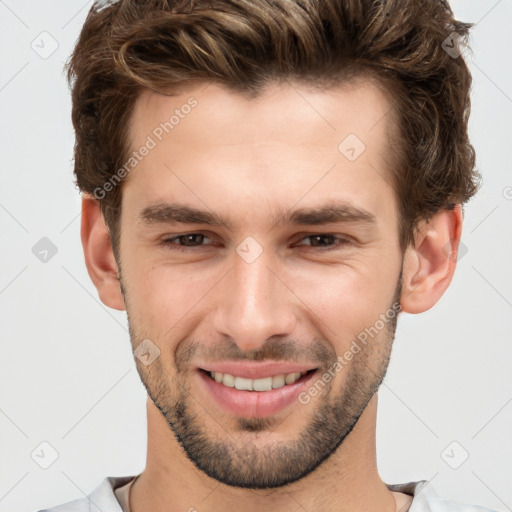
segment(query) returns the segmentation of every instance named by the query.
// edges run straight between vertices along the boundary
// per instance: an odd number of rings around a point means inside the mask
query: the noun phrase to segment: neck
[[[218,482],[197,469],[187,457],[161,414],[148,398],[148,451],[146,467],[132,487],[130,506],[132,512],[151,510],[155,512],[174,510],[192,510],[196,508],[202,512],[210,512],[234,508],[243,503],[243,511],[254,512],[262,510],[284,512],[295,511],[299,505],[311,512],[322,510],[327,512],[370,511],[395,512],[395,497],[379,477],[376,464],[375,430],[376,426],[377,394],[375,395],[366,408],[355,427],[339,448],[323,463],[307,477],[281,488],[261,490],[234,488]]]

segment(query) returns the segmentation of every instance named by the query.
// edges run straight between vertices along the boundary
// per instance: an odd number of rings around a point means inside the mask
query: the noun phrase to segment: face
[[[399,241],[397,201],[388,180],[392,157],[389,153],[390,106],[382,92],[370,83],[355,82],[335,90],[319,92],[297,85],[274,85],[252,100],[213,84],[190,89],[171,97],[146,92],[138,99],[130,126],[130,140],[139,160],[123,186],[120,253],[121,280],[134,351],[148,355],[135,360],[144,385],[189,458],[206,474],[228,485],[251,488],[279,487],[308,475],[341,445],[376,391],[386,372],[399,309],[402,263]]]

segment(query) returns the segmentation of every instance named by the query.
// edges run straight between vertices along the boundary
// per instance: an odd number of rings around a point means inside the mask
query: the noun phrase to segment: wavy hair
[[[255,97],[271,82],[287,80],[327,89],[357,77],[371,77],[383,86],[391,100],[398,148],[391,175],[398,202],[401,249],[405,249],[414,239],[414,229],[419,220],[428,218],[441,209],[450,209],[469,200],[479,188],[479,175],[475,168],[475,154],[468,137],[471,76],[463,57],[446,50],[458,43],[466,43],[471,25],[456,20],[447,2],[435,0],[121,0],[116,2],[96,2],[90,10],[72,54],[66,65],[72,93],[72,118],[75,131],[74,168],[76,183],[82,192],[92,193],[110,179],[129,154],[128,126],[135,101],[143,88],[166,92],[184,84],[213,81],[231,90]],[[110,233],[117,258],[118,254],[122,183],[99,200]]]

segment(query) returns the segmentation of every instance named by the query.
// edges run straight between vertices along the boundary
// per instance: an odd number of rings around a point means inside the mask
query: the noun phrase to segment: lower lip
[[[298,396],[307,388],[308,384],[316,373],[316,371],[311,372],[303,376],[293,384],[283,386],[283,387],[264,392],[240,390],[226,386],[217,382],[206,374],[204,371],[198,370],[200,380],[206,388],[208,392],[221,407],[228,412],[237,416],[246,418],[267,417],[279,413],[294,402],[298,402]]]

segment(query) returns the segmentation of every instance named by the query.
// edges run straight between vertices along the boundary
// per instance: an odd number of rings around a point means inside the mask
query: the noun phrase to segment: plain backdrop
[[[63,69],[92,2],[53,0],[42,2],[0,0],[0,35],[2,54],[0,65],[1,146],[0,221],[0,333],[1,337],[0,454],[0,512],[16,512],[36,510],[84,496],[106,476],[135,475],[144,469],[146,444],[145,391],[140,383],[131,352],[125,314],[103,307],[86,272],[79,235],[80,195],[73,185],[72,156],[74,136],[70,119],[70,99]],[[436,307],[421,315],[401,315],[389,371],[380,392],[377,440],[379,471],[387,484],[426,479],[440,495],[456,501],[487,506],[503,512],[512,509],[512,285],[512,127],[512,71],[509,51],[512,46],[512,1],[457,0],[451,4],[459,19],[476,23],[472,33],[472,54],[466,54],[474,77],[470,131],[483,181],[481,192],[467,205],[462,239],[464,247],[453,282]]]

